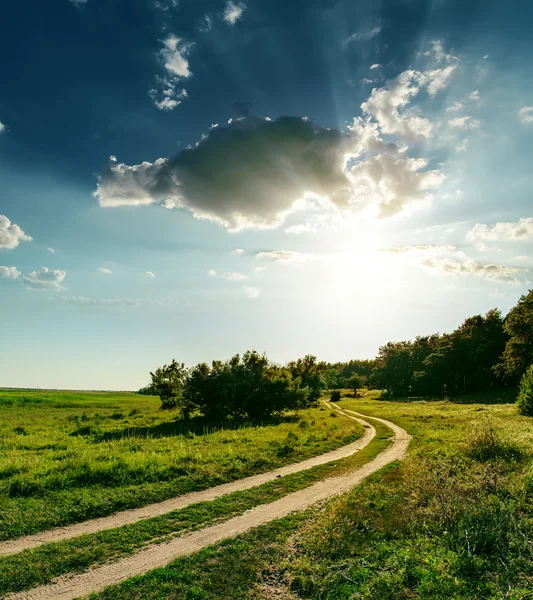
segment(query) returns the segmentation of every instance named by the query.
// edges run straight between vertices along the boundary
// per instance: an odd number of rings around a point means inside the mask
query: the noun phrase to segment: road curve
[[[372,426],[356,417],[345,414],[343,415],[362,424],[365,428],[363,436],[356,441],[332,451],[264,473],[244,478],[203,490],[182,495],[160,502],[151,504],[138,508],[119,512],[107,517],[97,518],[63,527],[57,528],[7,541],[0,542],[0,556],[19,553],[24,550],[31,549],[46,543],[52,543],[123,526],[145,519],[153,518],[200,502],[211,501],[234,492],[246,490],[264,484],[277,478],[312,468],[316,466],[348,457],[365,447],[373,438],[376,432]]]
[[[290,494],[274,502],[256,507],[235,518],[182,536],[165,543],[150,546],[131,556],[73,576],[63,576],[46,585],[26,591],[8,595],[7,600],[41,600],[45,599],[64,600],[71,600],[101,591],[108,586],[117,584],[135,576],[141,575],[153,569],[163,567],[180,557],[191,554],[211,545],[236,536],[256,527],[286,516],[292,512],[304,510],[316,503],[348,491],[368,476],[390,463],[403,458],[410,440],[409,434],[400,427],[384,419],[376,419],[388,426],[394,431],[393,444],[374,459],[360,468],[348,474],[320,481],[309,487]]]

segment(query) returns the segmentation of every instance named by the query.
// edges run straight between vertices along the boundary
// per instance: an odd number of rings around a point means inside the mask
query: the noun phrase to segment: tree
[[[357,374],[353,374],[353,375],[345,380],[344,385],[347,388],[352,389],[356,398],[358,389],[364,385],[365,378]]]
[[[333,390],[331,393],[330,397],[330,401],[333,402],[339,402],[341,399],[341,391],[339,390]]]
[[[521,379],[517,401],[518,409],[521,415],[533,416],[533,365],[532,363],[523,375]]]
[[[505,319],[504,326],[505,333],[509,336],[500,362],[495,369],[497,374],[510,382],[516,384],[529,365],[533,362],[533,290],[530,290],[527,295],[522,295],[517,304],[508,314]]]
[[[193,408],[184,393],[187,380],[188,372],[184,364],[180,364],[173,360],[170,364],[159,368],[154,372],[150,373],[152,380],[152,386],[154,390],[160,397],[163,409],[180,408],[184,417],[188,419]]]

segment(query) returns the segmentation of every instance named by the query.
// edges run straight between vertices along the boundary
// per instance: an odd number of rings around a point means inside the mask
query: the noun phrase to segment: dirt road
[[[103,590],[106,586],[113,585],[156,568],[164,567],[179,557],[194,553],[208,546],[243,533],[253,528],[283,517],[292,512],[304,510],[316,503],[348,491],[368,476],[390,463],[401,459],[405,454],[410,438],[406,431],[385,419],[376,419],[393,429],[395,434],[392,445],[364,466],[348,474],[321,481],[309,487],[290,494],[277,501],[254,508],[237,517],[224,522],[177,538],[165,543],[151,546],[131,556],[77,575],[60,577],[50,584],[7,596],[8,600],[39,600],[43,599],[70,600]],[[364,415],[350,411],[354,415],[364,418]]]
[[[193,492],[139,508],[119,512],[112,515],[46,531],[12,540],[0,542],[0,555],[14,554],[47,543],[61,541],[84,535],[115,528],[134,523],[140,520],[156,517],[200,502],[213,500],[222,496],[252,488],[273,480],[279,477],[291,474],[347,457],[364,448],[375,436],[375,429],[365,421],[365,430],[362,437],[350,444],[324,454],[265,473],[252,476],[197,492]],[[357,417],[345,415],[350,418],[363,424]]]

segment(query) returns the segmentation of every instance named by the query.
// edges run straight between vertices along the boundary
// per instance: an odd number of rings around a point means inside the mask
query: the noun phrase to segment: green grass
[[[166,541],[169,537],[225,520],[261,504],[272,502],[290,493],[306,487],[326,477],[334,476],[359,467],[371,460],[389,445],[392,432],[388,428],[375,421],[377,435],[365,448],[350,457],[287,476],[249,490],[234,493],[210,502],[204,502],[158,517],[108,531],[87,535],[64,542],[47,544],[12,556],[0,557],[0,594],[19,591],[49,582],[52,578],[66,573],[81,572],[94,565],[122,557],[147,544]]]
[[[193,419],[185,425],[173,411],[160,411],[158,398],[126,393],[93,393],[29,390],[0,390],[0,539],[8,539],[154,502],[195,490],[203,489],[317,455],[352,441],[362,434],[363,428],[324,409],[311,409],[300,414],[292,414],[260,424],[229,422],[215,427],[201,419]]]
[[[426,401],[386,402],[371,394],[362,398],[340,400],[340,405],[394,421],[414,435],[406,460],[383,469],[349,493],[305,513],[280,520],[171,564],[93,596],[99,599],[253,599],[290,598],[390,600],[397,599],[515,600],[533,597],[533,419],[518,415],[514,405],[493,403],[491,394],[487,403],[460,403]]]

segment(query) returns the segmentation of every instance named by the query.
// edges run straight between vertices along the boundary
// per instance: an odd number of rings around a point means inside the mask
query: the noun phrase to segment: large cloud
[[[6,129],[5,125],[0,121],[0,134]]]
[[[279,225],[294,203],[308,192],[327,197],[340,206],[345,204],[351,193],[351,182],[344,170],[345,157],[353,147],[352,137],[335,130],[327,130],[301,118],[283,117],[275,121],[254,117],[234,121],[227,126],[212,129],[194,148],[185,150],[173,158],[131,166],[112,162],[100,177],[95,195],[103,207],[160,203],[169,208],[180,207],[189,209],[196,218],[218,221],[230,229],[237,230],[247,227],[269,227]]]
[[[447,85],[455,69],[457,58],[443,51],[441,45],[435,42],[429,52],[431,67],[424,71],[406,70],[383,87],[374,89],[368,101],[360,105],[366,116],[355,118],[346,131],[324,128],[300,117],[281,117],[277,119],[244,116],[223,126],[214,125],[194,147],[190,147],[173,157],[134,165],[119,163],[113,156],[107,169],[100,175],[95,193],[101,206],[106,207],[159,204],[167,208],[185,208],[197,218],[216,221],[234,232],[249,227],[264,228],[279,226],[300,200],[311,197],[323,207],[342,213],[356,212],[370,205],[377,207],[377,216],[388,217],[396,215],[413,202],[432,199],[431,190],[443,182],[444,174],[430,168],[430,159],[423,156],[423,148],[416,148],[416,157],[409,156],[406,141],[423,142],[431,135],[432,123],[407,105],[422,88],[431,96]],[[178,60],[174,71],[186,77],[189,69]],[[382,135],[395,136],[401,143],[383,139]],[[172,49],[178,44],[173,37]]]
[[[488,240],[525,240],[533,237],[533,217],[522,218],[517,222],[498,222],[493,225],[480,224],[476,224],[472,230],[467,235],[468,239],[473,240],[481,239]]]
[[[274,121],[251,116],[232,122],[228,126],[214,128],[193,148],[183,151],[175,157],[129,166],[113,160],[99,178],[95,194],[101,206],[110,207],[158,203],[168,208],[187,208],[196,218],[216,221],[233,231],[249,227],[274,227],[281,224],[296,202],[309,193],[329,200],[340,212],[377,204],[383,217],[400,212],[404,205],[428,196],[427,190],[441,182],[442,174],[437,171],[427,171],[427,159],[406,157],[404,150],[382,141],[376,123],[360,120],[354,123],[348,133],[325,129],[305,119],[293,117],[282,117]],[[351,156],[355,161],[350,169],[346,162]]]
[[[0,248],[9,249],[13,249],[17,247],[20,241],[31,241],[32,239],[30,236],[26,235],[18,225],[14,224],[4,215],[0,215]]]
[[[23,281],[26,286],[31,288],[40,289],[59,290],[63,289],[61,284],[66,276],[66,272],[61,270],[53,269],[48,269],[47,267],[43,267],[37,271],[34,271],[23,277]]]

